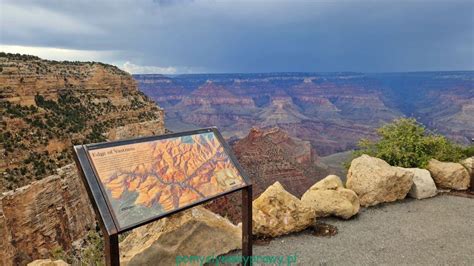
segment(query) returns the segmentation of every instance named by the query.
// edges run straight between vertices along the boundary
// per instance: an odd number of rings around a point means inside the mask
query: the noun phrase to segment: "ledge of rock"
[[[403,170],[413,173],[413,184],[409,192],[410,197],[418,199],[422,199],[432,197],[437,194],[437,188],[429,171],[424,169],[416,168],[400,168]]]
[[[306,206],[297,198],[285,190],[279,182],[275,182],[272,186],[268,187],[258,198],[253,201],[253,235],[268,236],[274,237],[287,234],[293,232],[297,232],[305,229],[313,223],[315,219],[315,210]]]
[[[427,169],[431,174],[437,186],[441,188],[459,190],[465,190],[469,188],[470,180],[470,176],[468,171],[463,165],[459,163],[447,162],[442,162],[435,159],[431,159],[428,164]]]
[[[164,134],[165,132],[164,124],[162,118],[154,120],[136,123],[132,123],[122,126],[110,129],[107,133],[107,139],[112,140],[116,140],[146,136],[159,135]]]
[[[318,182],[305,192],[301,200],[304,205],[314,209],[317,217],[323,217],[332,215],[347,219],[358,213],[360,206],[359,199],[356,193],[353,191],[344,187],[339,177],[335,175],[330,175]]]
[[[156,222],[141,227],[134,230],[120,243],[121,265],[176,265],[176,256],[207,256],[212,255],[216,256],[227,253],[232,250],[241,249],[241,227],[235,225],[226,219],[202,207],[198,206],[193,208],[166,218],[161,219]]]
[[[383,160],[366,155],[362,155],[351,162],[351,165],[348,171],[346,187],[354,191],[359,197],[361,206],[372,206],[384,202],[391,202],[405,198],[412,186],[413,182],[413,173],[391,166]]]
[[[54,260],[54,261],[50,259],[39,259],[41,260],[36,260],[31,262],[26,265],[29,266],[66,266],[71,265],[61,260]]]

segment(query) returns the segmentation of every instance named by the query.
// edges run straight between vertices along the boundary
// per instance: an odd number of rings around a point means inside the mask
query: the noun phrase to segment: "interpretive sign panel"
[[[126,228],[145,220],[162,215],[169,212],[241,187],[246,183],[220,142],[214,132],[205,132],[156,140],[152,140],[124,145],[91,149],[89,151],[89,155],[112,210],[120,228]]]
[[[242,252],[244,256],[252,256],[252,185],[216,127],[192,131],[111,142],[74,146],[76,164],[100,223],[105,239],[105,255],[107,265],[119,265],[118,235],[129,230],[233,192],[242,190]]]

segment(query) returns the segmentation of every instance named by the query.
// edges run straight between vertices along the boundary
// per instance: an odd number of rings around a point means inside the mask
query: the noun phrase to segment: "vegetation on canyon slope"
[[[358,143],[360,149],[354,152],[353,156],[356,157],[362,154],[365,154],[382,159],[394,166],[407,167],[425,167],[430,159],[433,158],[443,161],[449,161],[456,162],[466,157],[474,156],[474,144],[468,147],[464,147],[454,143],[443,136],[429,132],[423,125],[419,123],[413,118],[399,118],[377,129],[378,140],[374,141],[363,139]]]
[[[76,62],[43,60],[35,56],[4,53],[0,51],[0,156],[2,160],[0,164],[0,192],[17,188],[55,173],[55,169],[72,162],[72,146],[77,144],[101,142],[107,140],[107,134],[113,129],[131,124],[160,119],[161,111],[149,98],[139,91],[134,81],[130,75],[114,66],[96,62]]]
[[[128,112],[113,105],[110,101],[94,104],[92,100],[95,96],[85,93],[78,95],[71,90],[64,90],[59,96],[57,101],[49,100],[40,95],[36,95],[35,100],[36,106],[23,106],[6,102],[0,103],[2,117],[12,120],[22,120],[27,126],[20,128],[9,127],[5,124],[1,127],[4,129],[0,135],[0,142],[3,143],[5,156],[18,150],[24,150],[31,149],[28,158],[24,158],[20,166],[6,169],[5,178],[7,182],[6,187],[10,189],[17,187],[15,183],[20,177],[32,179],[39,179],[47,175],[53,174],[56,168],[63,165],[67,162],[71,162],[71,150],[68,145],[65,149],[55,153],[46,151],[38,151],[30,147],[35,146],[47,147],[53,140],[70,140],[72,144],[91,143],[105,141],[104,132],[113,127],[125,125],[125,121],[119,118],[100,121],[99,117],[103,117],[110,113]],[[144,121],[155,118],[155,113],[147,111],[139,114],[138,121]],[[143,106],[134,107],[132,103],[131,110],[138,109]]]
[[[103,257],[104,242],[103,237],[99,228],[88,230],[86,237],[81,240],[80,246],[72,250],[66,251],[59,246],[53,249],[50,254],[51,258],[57,260],[59,259],[67,262],[73,265],[96,265],[98,266],[105,265],[104,256]]]

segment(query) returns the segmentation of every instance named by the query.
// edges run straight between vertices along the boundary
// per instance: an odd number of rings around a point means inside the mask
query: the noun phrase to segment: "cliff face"
[[[174,117],[185,123],[191,124],[208,125],[214,125],[229,126],[238,124],[242,114],[257,110],[251,97],[244,97],[236,95],[231,92],[224,87],[216,84],[210,81],[206,81],[203,85],[200,86],[190,94],[185,94],[175,106],[168,106],[170,110],[170,117]]]
[[[435,91],[428,94],[425,100],[434,107],[431,109],[422,109],[417,112],[417,116],[430,127],[438,129],[440,133],[446,134],[450,136],[458,142],[463,143],[470,143],[469,135],[472,139],[474,135],[474,123],[473,119],[474,115],[474,87],[471,83],[471,89],[467,91],[461,87],[457,87],[453,88],[449,91]]]
[[[429,128],[443,134],[459,143],[466,144],[470,144],[474,134],[474,71],[454,71],[452,72],[425,72],[405,73],[383,74],[373,74],[373,76],[382,82],[383,87],[382,92],[387,95],[389,105],[402,111],[404,114],[415,117]]]
[[[70,250],[73,241],[83,237],[89,229],[93,228],[95,221],[95,216],[88,199],[87,194],[81,180],[77,175],[75,165],[71,164],[57,170],[58,174],[50,176],[14,191],[5,192],[0,198],[0,265],[13,265],[24,264],[35,259],[50,257],[51,250],[59,247],[65,250]]]
[[[164,112],[139,91],[135,82],[130,75],[113,66],[100,63],[47,61],[36,57],[0,53],[0,84],[1,128],[2,132],[0,141],[1,159],[0,168],[2,175],[0,182],[0,191],[13,189],[52,174],[56,168],[72,162],[71,149],[73,144],[97,142],[140,135],[159,134],[164,132]]]
[[[0,192],[10,189],[15,189],[0,195],[0,265],[24,264],[34,259],[49,257],[52,249],[59,247],[66,251],[71,249],[73,241],[82,238],[95,223],[95,217],[83,185],[72,162],[72,144],[87,143],[165,133],[163,111],[159,108],[138,90],[135,82],[131,76],[115,67],[99,63],[59,62],[43,60],[36,57],[0,53],[0,72],[1,136],[1,161]]]

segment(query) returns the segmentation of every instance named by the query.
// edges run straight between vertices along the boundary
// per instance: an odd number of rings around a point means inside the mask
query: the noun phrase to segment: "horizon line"
[[[143,75],[141,76],[152,75],[159,75],[171,77],[190,75],[240,75],[263,74],[269,75],[272,74],[398,74],[405,73],[403,74],[412,73],[422,73],[457,72],[474,72],[474,68],[469,70],[426,70],[404,71],[379,71],[381,72],[373,71],[362,72],[356,71],[288,71],[250,72],[210,72],[188,73],[165,74],[159,73],[140,73],[130,74],[134,76]]]

